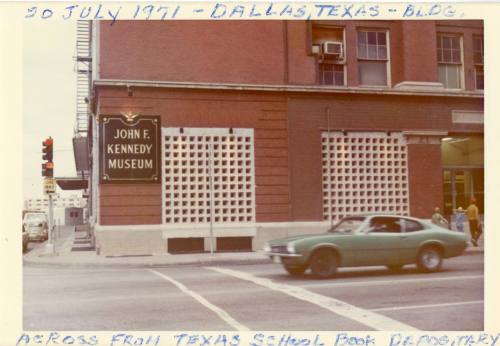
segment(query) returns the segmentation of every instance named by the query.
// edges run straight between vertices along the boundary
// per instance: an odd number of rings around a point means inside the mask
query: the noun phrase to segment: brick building
[[[89,135],[92,156],[91,211],[99,252],[110,255],[154,253],[210,249],[210,233],[215,237],[214,247],[219,250],[260,248],[265,240],[290,234],[319,232],[344,215],[366,212],[397,213],[429,218],[435,205],[441,207],[448,215],[459,206],[466,207],[470,196],[476,196],[483,211],[483,25],[481,21],[122,21],[112,24],[101,21],[92,24],[93,70]],[[135,149],[107,143],[103,129],[109,120],[121,118],[125,127],[149,116],[159,134],[158,141],[147,145],[137,140]],[[159,156],[158,171],[152,181],[135,181],[133,170],[154,169],[151,159],[137,159],[140,150]],[[127,171],[116,182],[105,172],[106,168]],[[119,159],[108,159],[117,151],[126,154]]]

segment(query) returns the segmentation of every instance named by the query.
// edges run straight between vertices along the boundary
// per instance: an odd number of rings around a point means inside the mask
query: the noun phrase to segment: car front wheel
[[[441,268],[442,262],[442,257],[441,253],[438,248],[434,247],[426,247],[419,252],[417,265],[420,270],[426,272],[433,272],[437,271]]]
[[[318,278],[323,279],[332,277],[335,273],[338,265],[336,256],[334,252],[328,249],[320,249],[313,253],[311,257],[310,263],[310,267],[313,275]]]

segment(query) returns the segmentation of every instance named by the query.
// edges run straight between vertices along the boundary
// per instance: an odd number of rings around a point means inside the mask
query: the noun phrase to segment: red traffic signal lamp
[[[49,138],[42,142],[42,152],[43,154],[42,159],[48,161],[48,162],[52,162],[53,158],[53,140],[50,136]]]

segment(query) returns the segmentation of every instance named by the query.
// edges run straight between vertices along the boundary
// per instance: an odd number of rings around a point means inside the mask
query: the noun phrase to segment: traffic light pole
[[[51,254],[55,254],[55,242],[53,230],[54,226],[53,217],[53,200],[52,196],[55,191],[55,180],[53,177],[53,171],[54,167],[53,160],[53,140],[51,136],[42,142],[42,159],[46,161],[45,163],[42,163],[42,175],[44,178],[44,191],[48,196],[48,228],[47,232],[48,234],[47,238],[46,252]]]
[[[53,254],[55,251],[55,244],[54,246],[55,241],[53,231],[53,201],[52,194],[49,194],[48,197],[48,242],[49,250],[52,250]]]

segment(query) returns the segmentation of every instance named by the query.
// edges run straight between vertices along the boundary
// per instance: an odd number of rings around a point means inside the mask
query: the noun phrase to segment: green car
[[[408,264],[417,264],[418,268],[425,272],[434,272],[439,270],[442,264],[442,259],[462,255],[467,245],[467,238],[464,233],[443,228],[428,221],[410,217],[391,215],[357,215],[344,218],[326,233],[311,235],[295,236],[271,241],[265,245],[264,250],[275,262],[281,262],[288,273],[292,275],[302,275],[309,267],[313,275],[319,278],[328,278],[334,275],[338,267],[347,267],[383,265],[392,270],[398,270]]]

